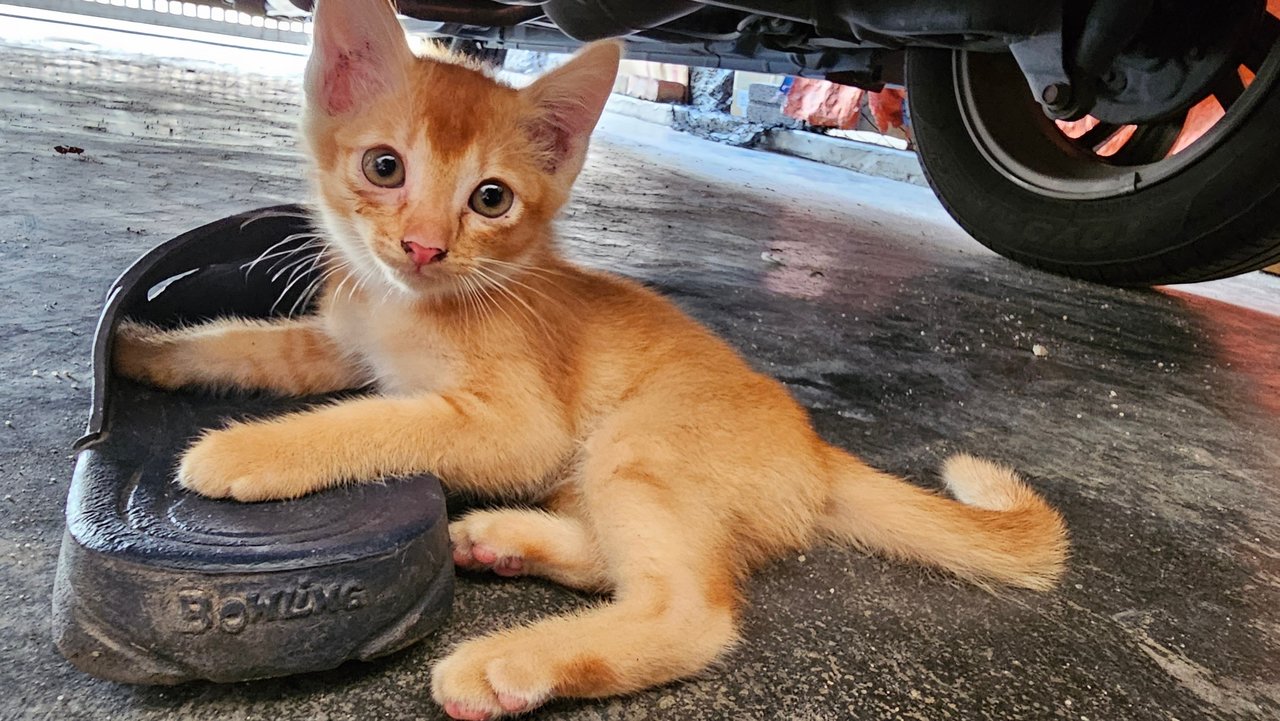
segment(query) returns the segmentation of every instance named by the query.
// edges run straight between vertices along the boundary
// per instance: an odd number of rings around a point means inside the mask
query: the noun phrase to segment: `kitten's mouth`
[[[379,254],[379,259],[386,269],[399,283],[413,285],[439,278],[448,271],[456,271],[453,263],[445,262],[449,255],[446,249],[421,246],[411,241],[403,241],[400,245],[405,252],[404,256],[397,258]]]
[[[452,286],[449,280],[462,269],[456,263],[444,261],[449,257],[447,250],[427,247],[426,252],[409,250],[401,257],[389,257],[385,254],[376,254],[378,264],[383,267],[383,274],[390,283],[404,292],[412,294],[436,294]]]
[[[438,261],[433,263],[420,265],[415,263],[403,264],[398,264],[396,270],[411,282],[432,282],[457,272],[457,268],[451,263],[442,263]]]

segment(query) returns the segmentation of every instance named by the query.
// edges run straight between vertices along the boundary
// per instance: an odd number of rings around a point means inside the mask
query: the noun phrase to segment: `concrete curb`
[[[800,157],[866,174],[928,187],[927,181],[917,155],[913,152],[798,130],[775,129],[765,132],[756,147],[762,149]]]
[[[661,125],[670,126],[674,125],[674,107],[670,104],[645,101],[616,93],[611,95],[605,107],[605,111],[614,113]]]
[[[927,182],[916,153],[798,130],[772,128],[759,133],[759,138],[747,146],[763,150],[795,156],[869,175],[927,187]],[[669,127],[677,127],[677,106],[647,101],[616,94],[611,96],[606,106],[606,111]],[[762,128],[746,119],[717,112],[717,125],[723,125],[736,122],[746,131],[751,127]]]

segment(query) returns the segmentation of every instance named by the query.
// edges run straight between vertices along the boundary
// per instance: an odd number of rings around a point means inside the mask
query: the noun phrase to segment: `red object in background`
[[[782,113],[814,126],[842,129],[855,129],[861,119],[864,100],[876,128],[883,134],[897,127],[909,137],[904,110],[906,93],[903,89],[887,88],[878,92],[871,92],[822,80],[795,78],[790,85]]]
[[[867,94],[867,103],[876,126],[881,133],[886,133],[895,128],[901,129],[910,140],[910,133],[905,121],[904,108],[906,96],[905,90],[893,88],[886,88],[880,91]]]
[[[834,84],[828,81],[797,77],[793,81],[787,95],[783,110],[783,114],[815,126],[845,129],[853,129],[857,124],[860,116],[862,95],[866,92],[858,88]]]

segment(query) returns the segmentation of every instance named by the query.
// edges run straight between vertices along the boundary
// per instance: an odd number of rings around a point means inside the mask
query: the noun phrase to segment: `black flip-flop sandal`
[[[97,677],[128,683],[171,684],[197,679],[227,682],[330,669],[349,659],[367,660],[397,651],[424,637],[445,622],[452,602],[453,574],[444,497],[438,480],[428,475],[331,489],[293,501],[249,504],[204,498],[180,488],[173,479],[178,455],[201,431],[233,418],[258,417],[307,406],[306,400],[160,391],[112,375],[110,360],[114,327],[125,317],[167,327],[222,316],[269,317],[305,306],[309,261],[281,275],[281,257],[294,262],[315,249],[302,247],[307,225],[299,206],[279,206],[225,218],[174,238],[143,256],[112,285],[98,326],[94,350],[93,406],[87,434],[77,442],[78,457],[67,503],[67,524],[54,587],[53,624],[56,646],[77,667]],[[297,248],[293,256],[274,255],[249,268],[248,264],[277,243],[274,253]]]

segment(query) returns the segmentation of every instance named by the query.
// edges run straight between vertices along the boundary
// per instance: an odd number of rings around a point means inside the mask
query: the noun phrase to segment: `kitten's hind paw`
[[[583,522],[573,518],[533,509],[497,509],[474,511],[449,525],[455,567],[472,571],[490,571],[502,577],[539,576],[576,589],[592,592],[608,591],[611,586],[603,561],[596,549],[589,530]]]
[[[432,673],[433,696],[451,718],[461,721],[486,721],[510,715],[521,714],[541,706],[552,697],[551,679],[545,676],[546,669],[528,669],[521,667],[528,659],[508,660],[507,654],[516,650],[507,638],[487,637],[466,642],[434,666]]]
[[[472,708],[456,702],[446,702],[443,707],[446,714],[451,718],[460,721],[486,721],[494,716],[490,713]]]
[[[463,519],[452,523],[448,526],[455,566],[462,569],[472,571],[490,570],[499,576],[512,577],[524,575],[525,571],[524,556],[520,549],[514,548],[488,532],[489,523],[479,514],[473,514]]]

